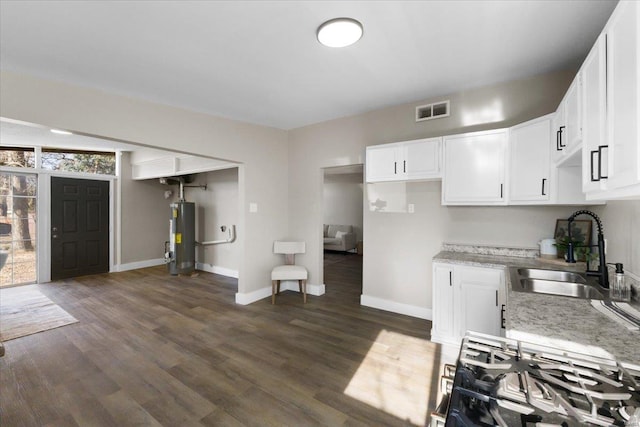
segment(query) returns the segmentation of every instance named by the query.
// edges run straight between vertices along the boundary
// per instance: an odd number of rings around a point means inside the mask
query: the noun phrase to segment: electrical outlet
[[[408,205],[408,213],[414,213],[415,211],[415,205],[411,203],[409,204]]]
[[[257,213],[258,211],[258,204],[253,202],[249,203],[249,212],[252,213]]]

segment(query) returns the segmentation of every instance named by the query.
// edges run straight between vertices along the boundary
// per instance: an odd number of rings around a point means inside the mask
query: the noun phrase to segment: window
[[[42,148],[42,169],[59,171],[114,175],[116,167],[116,162],[115,153],[111,152],[100,152],[62,149]]]
[[[4,264],[0,269],[0,287],[26,283],[32,283],[36,281],[36,201],[37,176],[33,174],[0,173],[0,264]]]
[[[14,147],[3,147],[0,150],[0,166],[17,167],[22,167],[35,168],[35,159],[34,148]]]

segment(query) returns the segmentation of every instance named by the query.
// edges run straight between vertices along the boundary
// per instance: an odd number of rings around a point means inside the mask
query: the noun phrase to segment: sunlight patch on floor
[[[346,395],[415,425],[424,425],[429,410],[428,405],[432,382],[438,380],[438,363],[436,346],[429,341],[393,332],[382,330],[344,391]]]

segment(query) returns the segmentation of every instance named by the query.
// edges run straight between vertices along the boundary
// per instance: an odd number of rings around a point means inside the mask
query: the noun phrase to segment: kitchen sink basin
[[[609,291],[600,286],[595,278],[590,276],[574,272],[558,270],[552,270],[532,268],[510,268],[511,276],[512,289],[517,292],[523,292],[563,296],[584,299],[594,299],[603,300]]]
[[[538,293],[565,296],[584,299],[604,299],[604,295],[597,289],[593,286],[582,283],[574,283],[565,281],[561,281],[534,279],[521,279],[520,282],[523,290],[534,293]]]
[[[586,283],[586,280],[580,275],[576,273],[564,271],[538,269],[520,268],[517,271],[520,277],[532,279],[538,279],[546,281],[581,283]]]

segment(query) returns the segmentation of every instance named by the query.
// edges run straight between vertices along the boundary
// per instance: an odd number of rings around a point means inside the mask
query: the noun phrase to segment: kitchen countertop
[[[581,272],[585,272],[585,263],[579,263],[571,265],[560,261],[537,258],[462,252],[454,250],[445,250],[435,256],[432,261],[492,268],[501,268],[507,270],[505,275],[507,292],[506,331],[507,337],[601,357],[614,357],[621,361],[640,365],[640,331],[631,331],[599,312],[591,306],[590,300],[559,296],[512,291],[508,268],[513,267],[539,268]],[[634,299],[630,304],[640,312],[640,301]]]

